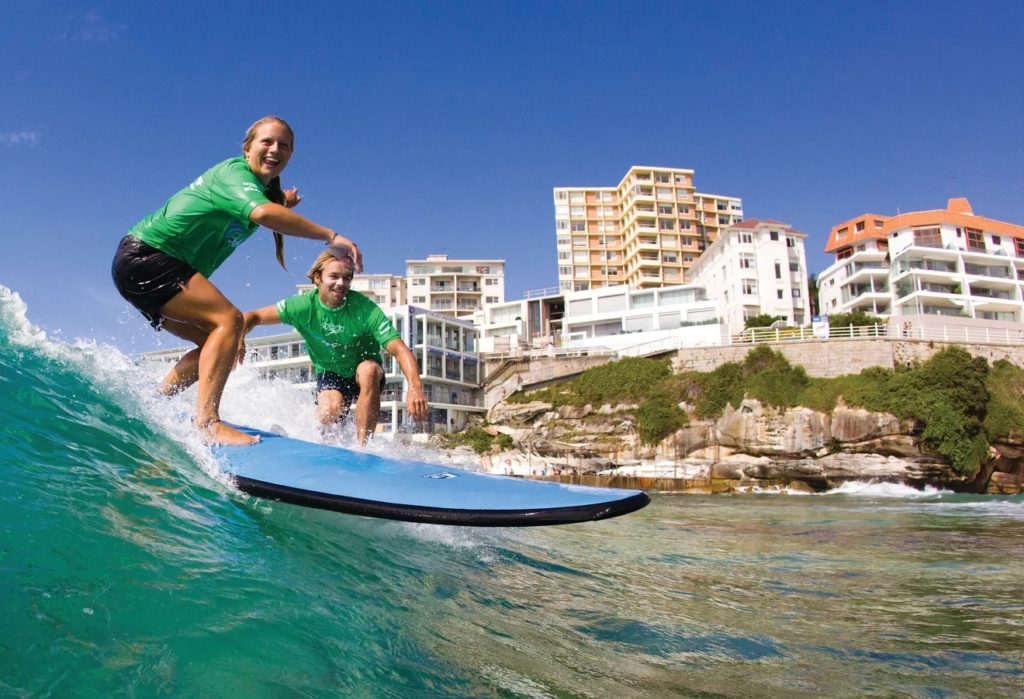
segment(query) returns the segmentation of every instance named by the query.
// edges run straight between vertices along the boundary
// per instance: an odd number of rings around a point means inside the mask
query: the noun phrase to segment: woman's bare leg
[[[205,340],[198,349],[197,378],[198,385],[195,422],[208,441],[219,444],[242,445],[255,443],[259,438],[248,435],[220,422],[219,407],[225,384],[235,361],[242,333],[242,313],[229,302],[223,294],[203,276],[197,273],[183,286],[182,291],[175,296],[161,309],[161,313],[172,323],[174,329],[181,329],[180,324],[192,325],[206,334]],[[187,363],[184,370],[191,371]]]
[[[160,393],[166,396],[174,395],[185,390],[198,381],[199,375],[199,358],[202,347],[206,341],[208,334],[195,325],[164,318],[163,328],[177,337],[193,342],[197,347],[183,355],[165,377],[159,389]]]

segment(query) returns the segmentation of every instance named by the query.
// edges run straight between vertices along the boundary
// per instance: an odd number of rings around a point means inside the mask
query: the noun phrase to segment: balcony
[[[969,290],[969,295],[973,298],[984,298],[1010,300],[1018,300],[1016,295],[1007,290],[1002,290],[985,287],[981,287],[971,284]]]
[[[965,273],[974,276],[992,277],[1002,279],[1013,279],[1013,274],[1009,267],[1001,265],[984,265],[972,263],[965,263]]]

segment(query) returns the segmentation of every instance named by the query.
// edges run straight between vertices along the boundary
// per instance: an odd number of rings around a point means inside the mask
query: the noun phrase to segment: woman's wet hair
[[[280,124],[286,128],[291,139],[293,150],[295,140],[294,133],[289,124],[282,118],[272,115],[267,115],[256,121],[248,128],[242,143],[242,151],[246,152],[254,139],[258,128],[265,123],[275,122]],[[279,175],[269,183],[264,193],[268,200],[279,205],[285,205],[285,197]],[[284,236],[280,233],[273,231],[276,258],[282,268],[286,269],[284,254]]]

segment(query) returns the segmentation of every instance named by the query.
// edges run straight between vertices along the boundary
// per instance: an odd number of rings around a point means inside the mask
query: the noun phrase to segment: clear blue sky
[[[109,279],[109,261],[123,232],[216,161],[237,154],[245,127],[267,112],[285,116],[296,130],[296,153],[283,178],[306,196],[298,212],[351,236],[363,248],[368,272],[404,273],[404,261],[431,253],[507,259],[507,298],[557,283],[552,187],[615,185],[632,163],[692,168],[698,190],[743,197],[747,216],[780,219],[809,234],[809,266],[818,272],[831,262],[823,249],[830,226],[865,211],[883,213],[943,207],[948,196],[968,196],[978,214],[1024,224],[1024,2],[430,2],[415,3],[277,2],[6,2],[0,29],[0,153],[3,157],[0,283],[22,294],[34,323],[65,338],[94,338],[132,352],[180,343],[156,334],[117,295]],[[243,311],[289,295],[320,246],[288,238],[289,273],[276,268],[270,234],[256,234],[212,278]]]

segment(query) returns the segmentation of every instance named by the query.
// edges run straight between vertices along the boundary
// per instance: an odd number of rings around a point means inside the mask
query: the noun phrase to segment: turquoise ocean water
[[[863,483],[826,495],[655,496],[647,509],[615,520],[553,528],[476,530],[379,521],[259,501],[238,493],[218,475],[216,462],[188,428],[191,394],[169,401],[155,398],[155,375],[110,346],[53,341],[36,330],[16,293],[0,291],[0,696],[412,697],[451,696],[493,697],[1020,696],[1024,679],[1024,499],[963,496]],[[310,415],[306,398],[287,385],[261,384],[242,369],[229,383],[225,418],[303,435]],[[405,456],[431,457],[424,447]]]

